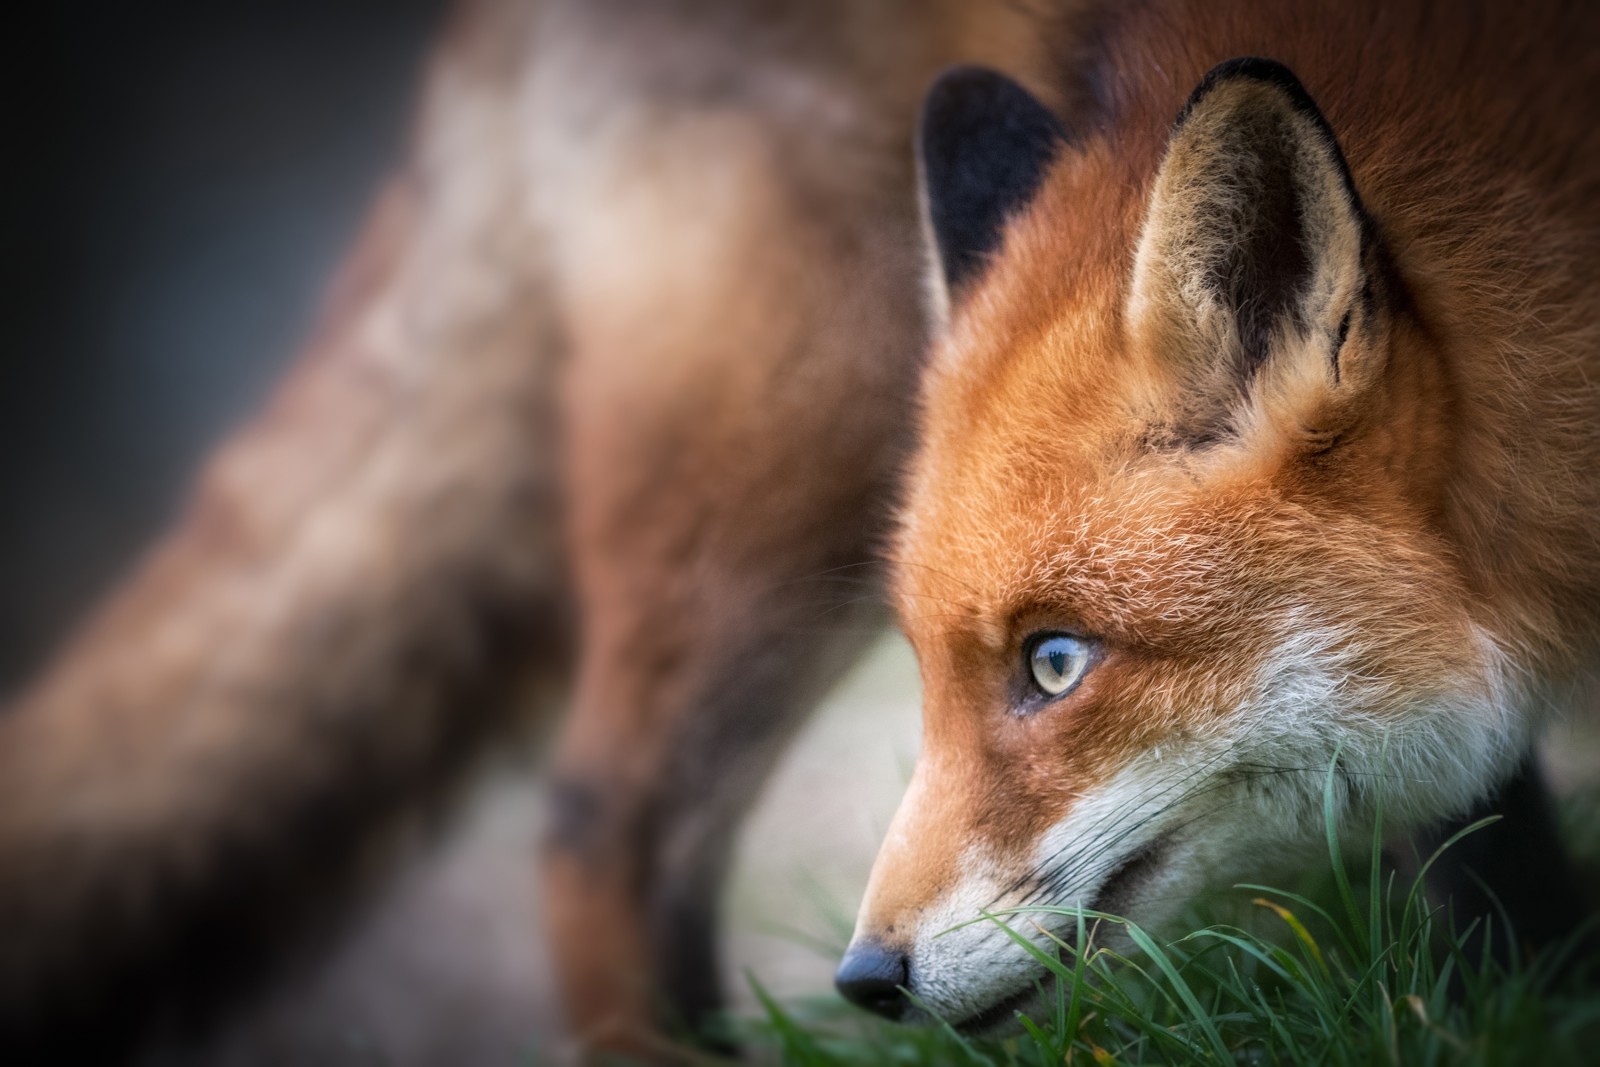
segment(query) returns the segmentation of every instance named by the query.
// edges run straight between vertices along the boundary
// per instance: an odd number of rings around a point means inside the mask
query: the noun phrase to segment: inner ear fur
[[[1341,363],[1350,333],[1370,325],[1375,281],[1370,270],[1371,229],[1332,129],[1298,79],[1281,63],[1246,57],[1216,66],[1193,93],[1173,131],[1153,187],[1138,247],[1127,312],[1135,340],[1169,362],[1187,391],[1185,436],[1202,442],[1223,433],[1241,399],[1265,368],[1284,386],[1338,388],[1354,369]]]

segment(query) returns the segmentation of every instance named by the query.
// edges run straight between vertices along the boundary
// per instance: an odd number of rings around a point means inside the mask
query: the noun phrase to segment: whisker
[[[1284,773],[1298,773],[1300,768],[1264,768],[1243,778],[1231,777],[1216,781],[1207,781],[1188,791],[1125,829],[1114,837],[1101,833],[1091,838],[1092,847],[1111,846],[1121,842],[1180,805],[1209,794],[1252,780]],[[1078,864],[1091,847],[1087,846],[1076,850],[1045,877],[1052,883],[1059,884],[1060,878]],[[1191,824],[1187,822],[1177,828]]]
[[[1117,829],[1143,809],[1144,804],[1162,797],[1172,790],[1204,774],[1228,753],[1221,752],[1197,765],[1187,765],[1174,776],[1161,783],[1159,789],[1140,798],[1141,803],[1131,805],[1111,823],[1098,828],[1095,834],[1088,842],[1078,841],[1066,845],[1042,861],[1008,888],[1007,892],[1013,892],[1044,871],[1073,862],[1088,848],[1106,840],[1108,834]],[[1172,805],[1182,801],[1182,797],[1159,810],[1157,814],[1169,810]]]
[[[983,591],[957,575],[926,564],[909,561],[885,555],[882,559],[894,569],[918,568],[931,574],[952,582],[962,587],[977,600],[984,600]]]

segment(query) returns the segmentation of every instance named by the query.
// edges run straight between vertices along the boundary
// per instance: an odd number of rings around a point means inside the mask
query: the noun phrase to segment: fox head
[[[924,748],[871,877],[839,986],[853,999],[897,1017],[936,1017],[973,1030],[1009,1021],[1042,972],[984,913],[1048,905],[1108,910],[1157,927],[1203,889],[1296,857],[1324,838],[1323,798],[1329,779],[1341,827],[1370,834],[1376,795],[1396,826],[1440,818],[1474,801],[1513,761],[1523,741],[1507,707],[1504,656],[1470,613],[1472,598],[1440,519],[1450,384],[1328,122],[1293,73],[1277,63],[1241,58],[1211,70],[1168,130],[1077,138],[1020,86],[995,73],[964,68],[945,75],[925,103],[919,149],[940,329],[925,387],[922,434],[894,550],[893,600],[922,667]],[[1075,918],[1043,913],[1009,919],[1024,937],[1076,932]]]

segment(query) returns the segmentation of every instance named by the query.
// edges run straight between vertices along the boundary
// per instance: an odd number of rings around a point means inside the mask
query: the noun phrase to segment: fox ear
[[[936,264],[932,285],[937,314],[942,320],[951,302],[980,274],[987,256],[998,248],[1006,218],[1028,202],[1068,134],[1060,120],[1022,86],[1000,73],[976,67],[956,67],[944,73],[931,88],[924,102],[917,137],[917,152],[924,218]]]
[[[1265,365],[1316,358],[1316,365],[1294,368],[1293,378],[1339,384],[1341,353],[1352,328],[1362,329],[1373,315],[1373,281],[1369,276],[1370,228],[1332,129],[1297,78],[1281,63],[1244,57],[1215,67],[1194,92],[1178,120],[1156,178],[1136,257],[1127,321],[1138,339],[1177,363],[1196,424],[1183,428],[1191,439],[1209,440],[1222,430],[1230,400],[1235,402]]]

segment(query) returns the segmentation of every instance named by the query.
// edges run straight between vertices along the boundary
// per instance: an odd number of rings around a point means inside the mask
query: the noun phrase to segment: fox
[[[1029,1007],[1039,975],[982,913],[1047,905],[1098,907],[1158,928],[1185,900],[1267,862],[1292,865],[1322,838],[1325,787],[1347,835],[1384,823],[1426,835],[1488,806],[1506,819],[1478,836],[1456,899],[1491,890],[1534,940],[1575,926],[1583,904],[1562,859],[1531,748],[1543,726],[1589,701],[1600,627],[1600,400],[1592,383],[1600,150],[1586,102],[1596,98],[1597,17],[1579,5],[1406,2],[840,0],[459,0],[441,30],[404,158],[379,195],[306,349],[267,404],[209,459],[175,524],[0,718],[0,1045],[10,1058],[112,1060],[207,1027],[327,943],[483,758],[567,709],[543,761],[550,825],[531,852],[570,1037],[580,1046],[660,1060],[720,1008],[716,900],[740,817],[810,707],[891,616],[918,653],[924,688],[923,748],[870,880],[835,983],[847,1000],[895,1019],[998,1031]]]
[[[1541,727],[1592,702],[1600,629],[1600,411],[1594,307],[1600,152],[1587,106],[1598,54],[1593,17],[1562,5],[1444,10],[1427,5],[1179,3],[1135,5],[1104,31],[1092,73],[1104,117],[1070,126],[1006,75],[969,68],[938,81],[922,111],[921,161],[939,323],[923,384],[920,432],[891,553],[896,617],[918,653],[924,688],[924,749],[872,876],[838,985],[849,998],[887,1015],[989,1030],[1036,1003],[1042,970],[983,914],[1056,905],[1070,912],[1027,916],[1039,944],[1073,935],[1071,907],[1100,909],[1157,927],[1204,890],[1307,855],[1323,834],[1324,787],[1341,830],[1370,841],[1381,802],[1386,825],[1417,829],[1469,811],[1499,790],[1537,804],[1516,780]],[[1541,937],[1580,915],[1569,878],[1529,885],[1555,841],[1530,829],[1499,881],[1522,935]]]

